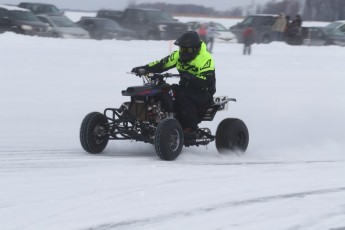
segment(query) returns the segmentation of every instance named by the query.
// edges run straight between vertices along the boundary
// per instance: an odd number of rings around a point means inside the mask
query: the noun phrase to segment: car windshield
[[[116,29],[120,28],[119,24],[114,21],[110,20],[98,20],[97,19],[96,24],[103,28],[112,29],[116,28]]]
[[[333,22],[329,24],[326,26],[328,28],[335,29],[341,25],[343,23],[337,22]]]
[[[173,17],[168,14],[164,12],[158,11],[148,11],[147,14],[149,21],[176,21]]]
[[[200,27],[200,23],[198,22],[187,22],[187,24],[191,31],[192,30],[196,30]]]
[[[244,20],[241,24],[246,25],[252,24],[253,20],[253,17],[249,16],[251,17],[248,17],[245,19]]]
[[[58,27],[76,27],[75,23],[71,21],[71,20],[66,17],[52,17],[50,18],[54,25]]]
[[[30,9],[37,14],[42,13],[58,13],[60,12],[58,8],[52,5],[39,5],[35,6],[31,8]]]
[[[228,31],[228,30],[224,25],[217,23],[215,23],[215,25],[217,29],[217,31]]]
[[[36,16],[29,11],[15,10],[13,11],[12,12],[13,18],[14,20],[31,21],[40,21]]]
[[[324,33],[328,35],[332,33],[333,30],[331,28],[327,27],[320,27],[319,29],[323,31]]]

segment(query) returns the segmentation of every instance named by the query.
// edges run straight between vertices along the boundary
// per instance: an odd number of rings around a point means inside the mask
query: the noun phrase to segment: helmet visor
[[[192,60],[196,57],[199,52],[200,48],[181,47],[179,49],[180,57],[182,62],[187,62]]]
[[[180,53],[186,53],[191,54],[196,51],[197,51],[198,48],[194,48],[180,47],[179,49]]]

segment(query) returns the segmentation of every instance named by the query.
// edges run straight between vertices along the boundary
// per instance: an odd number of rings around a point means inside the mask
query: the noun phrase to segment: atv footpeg
[[[211,142],[214,141],[215,137],[211,135],[211,130],[207,128],[199,128],[196,132],[188,133],[185,134],[184,139],[184,144],[186,147],[196,145],[196,146],[201,145],[207,145]]]

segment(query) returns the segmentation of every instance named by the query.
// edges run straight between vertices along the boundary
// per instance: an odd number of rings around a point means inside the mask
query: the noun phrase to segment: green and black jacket
[[[180,55],[178,50],[173,52],[168,56],[158,61],[152,62],[143,67],[151,72],[161,73],[175,67],[181,75],[179,84],[187,88],[195,89],[210,93],[212,95],[216,92],[215,83],[216,83],[215,72],[215,68],[214,61],[211,55],[207,50],[205,43],[202,43],[199,54],[192,60],[186,63],[181,62],[179,57]]]

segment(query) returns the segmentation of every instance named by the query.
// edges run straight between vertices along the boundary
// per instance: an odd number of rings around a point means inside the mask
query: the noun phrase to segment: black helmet
[[[180,47],[180,58],[182,62],[187,62],[193,60],[199,52],[200,51],[201,43],[202,43],[198,33],[195,31],[188,31],[180,36],[174,43],[176,45]]]
[[[198,33],[195,31],[188,31],[180,36],[174,43],[176,45],[180,47],[189,48],[199,48],[201,44],[201,40]]]

